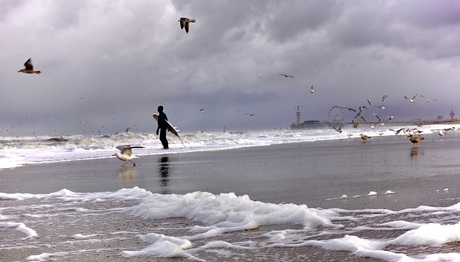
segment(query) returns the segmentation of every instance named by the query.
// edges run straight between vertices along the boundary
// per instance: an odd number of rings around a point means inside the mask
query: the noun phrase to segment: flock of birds
[[[397,135],[401,134],[401,132],[405,134],[413,144],[415,146],[425,138],[419,135],[424,131],[414,128],[401,128],[396,130],[390,129],[388,130],[392,131]],[[357,109],[346,107],[335,106],[332,108],[338,108],[344,110],[348,110],[357,113],[352,121],[353,128],[357,128],[361,123],[368,122],[363,114],[364,110],[368,110],[367,106],[363,105]],[[384,119],[380,118],[378,114],[374,112],[370,116],[376,117],[376,122],[381,125],[385,125],[385,122],[393,119],[393,116],[389,116]],[[449,131],[456,131],[455,126],[450,128],[446,128],[438,131],[439,136],[443,136]],[[403,96],[403,97],[411,103],[414,103],[416,98],[418,94],[417,94],[412,97]],[[366,141],[372,137],[364,134],[360,134],[361,140]],[[339,125],[341,126],[333,127],[337,132],[341,133],[342,131],[343,125]],[[419,95],[426,99],[426,101],[430,103],[438,100],[426,98],[422,95]],[[374,106],[382,110],[386,109],[386,105],[380,104],[382,105]],[[422,127],[425,122],[416,122],[417,127]],[[389,97],[386,95],[382,95],[382,103]],[[367,101],[368,105],[372,107],[372,104],[368,99]],[[375,128],[375,124],[370,124],[370,128]],[[383,136],[383,131],[378,134]],[[353,136],[349,132],[348,137]],[[356,119],[360,119],[360,122],[354,120]]]
[[[368,115],[365,115],[365,111],[372,107],[377,108],[384,111],[387,107],[384,103],[387,98],[388,100],[388,95],[382,95],[381,100],[381,104],[377,105],[373,105],[369,99],[367,99],[367,104],[358,107],[357,109],[349,107],[341,106],[333,106],[330,111],[334,109],[349,112],[353,112],[355,113],[354,117],[351,122],[353,128],[357,128],[360,124],[369,122],[371,128],[375,128],[375,124],[384,125],[386,124],[384,123],[391,120],[395,117],[391,116],[387,116],[386,118],[379,117],[378,113],[374,112]],[[392,129],[388,129],[393,132],[397,135],[401,134],[401,132],[405,134],[413,144],[415,146],[425,138],[420,135],[423,131],[416,128],[401,128],[397,130]],[[450,128],[446,128],[438,131],[439,136],[443,136],[449,131],[455,131],[455,126]],[[413,97],[404,96],[405,99],[411,103],[414,103],[419,94],[415,94]],[[338,132],[342,133],[344,127],[343,123],[338,126],[334,126],[333,129]],[[372,137],[365,134],[360,134],[361,140],[366,141]],[[419,95],[423,98],[429,103],[434,102],[438,100]],[[281,73],[278,75],[288,78],[294,78],[294,76],[292,75]],[[310,94],[314,94],[316,91],[313,85],[309,89]],[[423,121],[418,123],[414,123],[418,126],[416,127],[421,127],[423,125]],[[374,121],[371,120],[368,122],[368,117],[374,117],[377,119]],[[347,136],[350,137],[354,134],[348,133]],[[383,135],[384,133],[380,131],[379,135]]]
[[[133,164],[133,166],[137,166],[136,165],[133,161],[134,158],[136,158],[132,151],[133,148],[145,148],[141,146],[139,146],[122,145],[117,147],[120,151],[119,153],[116,153],[111,156],[114,156],[120,160],[126,162],[122,165],[124,166],[129,162]],[[24,64],[24,68],[17,71],[22,73],[29,74],[39,74],[42,72],[38,70],[34,70],[34,68],[31,57]],[[186,33],[189,33],[189,24],[191,23],[195,23],[196,21],[195,19],[191,19],[186,17],[181,17],[178,21],[180,25],[180,28],[185,30]],[[204,108],[199,111],[204,112]],[[252,115],[250,116],[254,115],[256,114],[250,114]]]
[[[124,165],[130,162],[135,166],[136,164],[132,161],[135,157],[132,153],[132,148],[144,148],[140,146],[123,145],[116,147],[121,151],[112,155],[125,162]],[[348,107],[336,106],[332,107],[331,109],[337,108],[341,110],[347,110],[357,113],[352,121],[353,128],[357,128],[362,123],[367,121],[363,113],[363,112],[369,108],[365,104],[357,109]],[[396,135],[403,131],[403,132],[408,134],[409,140],[415,145],[424,139],[424,138],[418,135],[422,132],[416,129],[405,129],[404,128],[397,130],[393,130]],[[24,64],[24,68],[17,71],[28,74],[39,74],[42,72],[34,69],[31,58],[29,58]],[[181,17],[178,21],[180,25],[181,30],[184,29],[186,33],[189,33],[190,22],[195,24],[196,20],[185,17]],[[394,118],[390,116],[384,119],[380,118],[377,113],[372,113],[371,116],[376,117],[380,125],[384,125],[385,122]],[[404,96],[405,99],[414,104],[418,94],[411,97]],[[436,99],[432,99],[419,95],[429,103],[437,101]],[[360,134],[363,141],[365,141],[371,138],[370,136],[364,134]],[[294,76],[287,74],[281,73],[278,75],[288,78],[294,78]],[[342,133],[343,125],[334,128],[337,132]],[[382,104],[374,107],[376,107],[382,110],[386,109],[386,105]],[[316,91],[313,85],[309,89],[310,94],[314,94]],[[439,136],[444,136],[448,129],[439,132]],[[387,95],[383,95],[381,101],[384,102],[388,97]],[[255,113],[246,113],[246,115],[255,116]],[[372,103],[367,99],[368,106],[371,107]],[[200,109],[200,112],[204,112],[204,109]],[[360,119],[359,123],[357,119]],[[353,134],[347,134],[350,136]]]

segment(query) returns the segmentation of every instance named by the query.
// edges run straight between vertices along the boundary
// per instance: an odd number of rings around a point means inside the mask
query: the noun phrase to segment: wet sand
[[[424,140],[415,149],[405,136],[395,137],[376,137],[364,143],[359,139],[278,145],[225,151],[168,155],[166,150],[163,156],[143,156],[136,160],[137,166],[119,167],[123,163],[114,158],[109,159],[36,165],[0,171],[0,193],[52,193],[64,188],[76,192],[96,192],[111,191],[138,186],[154,193],[181,194],[197,191],[204,191],[216,194],[234,192],[238,195],[248,195],[253,200],[274,203],[286,203],[305,204],[310,207],[353,209],[382,208],[397,210],[423,205],[434,206],[448,206],[459,202],[460,166],[457,162],[460,151],[460,137],[454,134],[441,139],[436,135],[426,135]],[[181,261],[185,258],[162,259],[148,257],[126,258],[119,255],[122,250],[139,250],[145,247],[145,243],[140,242],[136,235],[142,232],[156,232],[159,228],[171,235],[187,235],[186,231],[196,224],[185,219],[177,219],[165,221],[149,221],[113,211],[114,206],[88,206],[100,219],[86,223],[85,217],[73,216],[69,206],[69,221],[49,221],[49,227],[29,225],[39,232],[40,237],[32,241],[28,239],[17,240],[15,233],[3,228],[0,233],[4,239],[0,242],[4,250],[0,256],[0,261],[23,261],[30,255],[59,250],[69,252],[80,250],[73,255],[75,261]],[[209,261],[265,261],[271,257],[279,261],[312,260],[319,261],[377,261],[373,259],[359,258],[347,252],[334,252],[311,247],[293,248],[267,248],[243,252],[239,255],[225,258],[207,253],[196,255]],[[258,230],[220,236],[220,240],[226,241],[252,239],[277,228],[261,226]],[[100,231],[103,244],[78,242],[70,238],[76,234],[90,234]],[[110,243],[111,235],[103,232],[120,232],[124,240]],[[0,208],[17,205],[17,201],[0,201]],[[32,206],[35,200],[20,201],[20,205]],[[198,246],[205,242],[193,241]],[[385,194],[389,189],[395,194]],[[369,197],[371,191],[378,193]],[[341,199],[342,195],[347,195],[347,199]],[[52,257],[58,262],[60,257]]]
[[[178,154],[155,156],[142,156],[135,160],[137,166],[133,167],[128,163],[125,167],[121,167],[122,162],[115,158],[25,166],[13,169],[0,170],[0,192],[9,193],[49,193],[58,191],[64,188],[76,192],[100,192],[111,191],[138,186],[154,193],[181,194],[197,191],[210,192],[215,194],[233,192],[239,195],[248,195],[253,200],[275,203],[286,203],[305,204],[310,207],[357,209],[370,208],[387,208],[396,210],[423,205],[448,205],[460,197],[460,192],[455,185],[460,184],[460,166],[457,162],[460,154],[460,136],[452,135],[440,139],[437,135],[426,135],[424,140],[415,149],[405,136],[392,137],[376,137],[364,143],[359,139],[278,145],[212,152]],[[373,190],[378,194],[371,197],[366,196]],[[389,190],[396,194],[383,194]],[[348,199],[339,199],[343,195],[347,195]]]

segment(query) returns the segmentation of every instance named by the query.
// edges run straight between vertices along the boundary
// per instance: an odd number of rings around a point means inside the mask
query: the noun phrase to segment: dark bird
[[[250,116],[255,116],[257,114],[253,113],[245,113]]]
[[[119,160],[127,162],[122,165],[123,166],[129,162],[130,162],[134,165],[132,166],[136,166],[136,164],[132,161],[135,157],[136,158],[133,154],[132,156],[132,148],[145,148],[141,146],[136,146],[122,145],[124,146],[119,146],[116,148],[120,150],[120,153],[116,153],[111,156],[116,156]]]
[[[278,74],[282,76],[283,76],[287,78],[287,77],[294,78],[294,76],[285,74]]]
[[[360,137],[363,138],[361,139],[365,141],[371,138],[372,137],[362,134],[360,134]]]
[[[422,137],[415,135],[412,134],[410,135],[409,136],[410,141],[414,144],[414,146],[420,142],[420,141],[424,140],[424,137]]]
[[[403,97],[409,101],[409,102],[414,103],[414,101],[418,94],[417,94],[411,98],[409,98],[406,96]]]
[[[397,135],[402,131],[405,129],[404,128],[401,128],[397,130],[391,129],[389,129],[389,130],[394,132],[396,136]]]
[[[385,99],[389,97],[387,95],[383,95],[382,97],[382,101],[383,103]]]
[[[425,98],[428,103],[435,102],[438,100],[434,99],[427,98],[422,95],[420,96],[424,98]]]
[[[187,34],[189,31],[189,23],[194,23],[197,21],[194,19],[190,19],[185,17],[181,17],[178,21],[180,24],[181,29],[184,29],[184,27]]]
[[[200,109],[200,112],[204,112],[204,109]]]
[[[333,108],[338,108],[342,110],[347,110],[351,111],[356,112],[356,110],[352,108],[348,107],[337,106],[333,106],[330,110],[335,109]]]
[[[18,71],[19,72],[30,74],[39,74],[42,72],[40,71],[36,71],[33,69],[33,65],[30,57],[24,64],[25,68]]]
[[[357,128],[361,122],[355,122],[353,119],[352,122],[353,128]]]
[[[340,127],[333,127],[335,131],[340,132],[338,133],[342,133],[342,130],[343,126],[338,126]]]

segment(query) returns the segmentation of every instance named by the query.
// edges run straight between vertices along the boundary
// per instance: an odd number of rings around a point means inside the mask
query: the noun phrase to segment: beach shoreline
[[[318,211],[339,209],[358,214],[363,213],[405,210],[422,206],[447,207],[459,203],[460,192],[455,185],[460,184],[460,166],[455,163],[458,152],[459,137],[454,135],[441,139],[433,134],[425,136],[425,140],[415,148],[406,137],[375,137],[366,142],[356,139],[285,144],[208,152],[173,154],[146,156],[136,159],[137,166],[119,167],[123,163],[115,158],[34,165],[0,171],[0,192],[10,194],[18,193],[49,194],[65,189],[75,192],[115,192],[124,188],[139,188],[155,194],[166,195],[181,195],[193,192],[208,192],[217,195],[231,192],[238,196],[246,195],[253,201],[267,203],[305,205]],[[38,232],[40,238],[20,238],[18,233],[7,228],[0,228],[0,232],[4,237],[1,261],[22,261],[26,258],[38,254],[52,253],[51,258],[60,261],[58,249],[63,253],[62,261],[70,257],[80,261],[84,260],[113,261],[144,261],[149,258],[158,261],[187,261],[187,257],[163,258],[147,256],[123,257],[121,252],[128,250],[142,250],[149,246],[138,237],[149,232],[159,232],[176,236],[187,236],[192,228],[201,224],[185,218],[179,218],[163,220],[142,218],[119,212],[120,202],[107,203],[87,202],[77,203],[74,208],[72,203],[42,203],[34,198],[17,202],[10,200],[1,200],[2,215],[14,217],[16,205],[33,206],[42,205],[51,207],[49,212],[63,204],[61,217],[68,218],[73,222],[55,221],[50,228],[47,223],[34,225],[33,220],[27,219],[28,225]],[[274,246],[255,251],[251,249],[226,257],[227,261],[247,260],[263,261],[276,256],[279,260],[312,259],[319,261],[381,261],[377,259],[357,256],[349,252],[335,251],[309,246],[283,248]],[[214,239],[231,243],[260,238],[283,227],[268,225],[252,230],[220,235]],[[202,251],[198,249],[192,254],[207,261],[221,261],[225,255]],[[193,247],[204,246],[215,238],[193,240]],[[97,221],[74,213],[80,209],[89,210],[88,217],[101,216]],[[90,236],[96,232],[96,236],[86,242],[77,236]],[[74,243],[74,248],[66,249],[61,243]],[[101,246],[94,246],[91,241],[101,242]],[[373,233],[365,233],[364,236],[373,238]],[[290,230],[303,230],[293,225]],[[111,241],[115,234],[118,240]]]
[[[359,139],[346,139],[331,141],[293,143],[215,151],[173,154],[165,153],[161,155],[145,156],[135,159],[138,166],[134,167],[129,163],[123,167],[118,159],[113,158],[30,165],[16,168],[0,170],[0,192],[9,193],[30,193],[39,194],[56,192],[64,188],[76,192],[100,192],[111,191],[138,186],[154,193],[172,193],[181,194],[197,191],[209,192],[215,194],[233,192],[239,195],[248,195],[256,200],[278,203],[306,204],[311,207],[342,208],[359,209],[371,205],[377,208],[399,209],[424,205],[450,205],[460,197],[460,192],[449,186],[460,182],[457,178],[460,168],[451,166],[456,161],[454,153],[445,153],[456,150],[456,145],[451,143],[449,139],[456,143],[457,135],[441,140],[435,134],[431,134],[417,147],[413,147],[405,136],[393,137],[374,137],[372,141],[363,142]],[[411,186],[415,180],[420,184],[420,188]]]

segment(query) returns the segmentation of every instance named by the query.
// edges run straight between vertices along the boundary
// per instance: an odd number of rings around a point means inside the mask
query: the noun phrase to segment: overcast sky
[[[2,43],[0,50],[0,135],[55,134],[61,135],[96,132],[111,133],[124,130],[129,127],[135,132],[155,132],[156,123],[152,116],[162,104],[170,121],[182,131],[244,130],[286,128],[296,120],[295,106],[301,106],[302,121],[311,119],[328,120],[330,108],[337,105],[356,108],[371,101],[372,105],[381,105],[382,96],[387,95],[385,111],[371,106],[366,114],[378,113],[382,118],[392,114],[395,120],[435,118],[440,115],[448,119],[451,108],[460,116],[460,1],[367,1],[307,1],[234,0],[230,1],[194,0],[173,1],[169,0],[110,0],[84,1],[65,0],[35,1],[3,0],[0,5],[0,32]],[[32,58],[35,69],[41,71],[41,75],[30,75],[17,72],[28,58]],[[179,17],[195,18],[188,34],[179,28]],[[413,104],[403,97],[411,97],[418,94]],[[309,91],[311,84],[317,90],[312,95]],[[279,76],[282,72],[295,78]],[[430,103],[425,98],[438,100]]]

